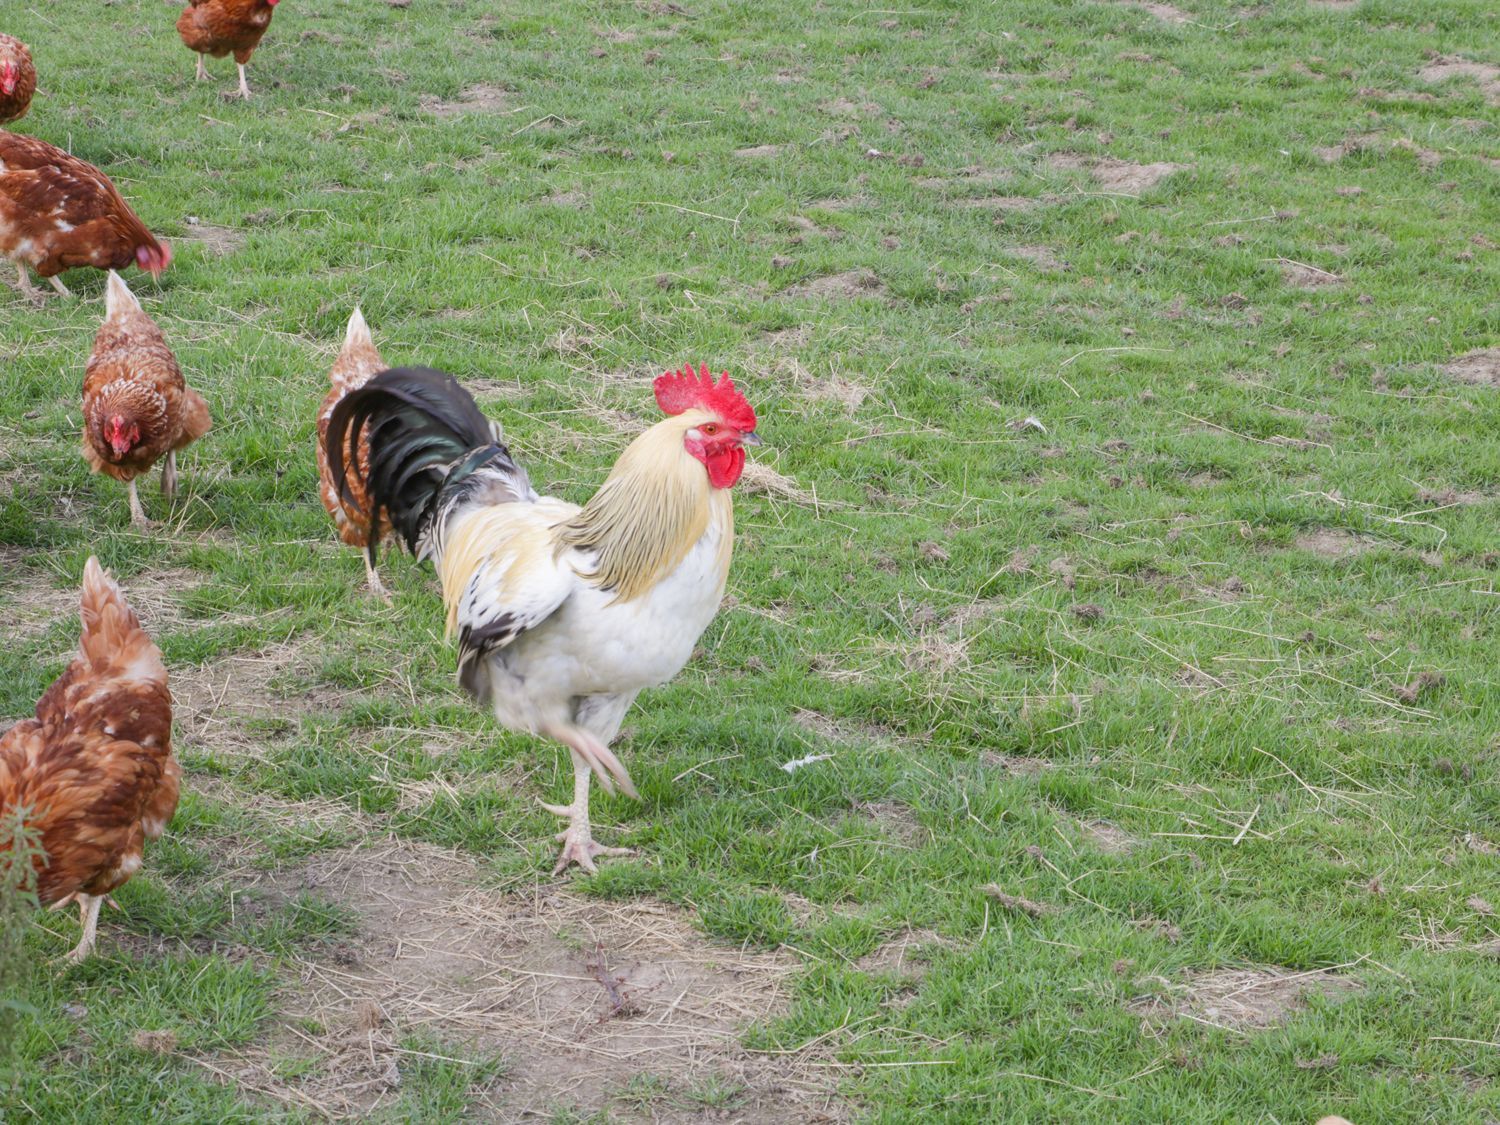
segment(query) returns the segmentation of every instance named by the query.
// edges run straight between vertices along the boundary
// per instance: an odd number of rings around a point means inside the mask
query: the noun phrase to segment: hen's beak
[[[754,431],[741,434],[741,442],[743,446],[758,447],[764,444],[763,442]]]

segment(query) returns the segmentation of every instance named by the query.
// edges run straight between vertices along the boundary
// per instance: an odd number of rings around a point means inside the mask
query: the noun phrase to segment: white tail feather
[[[140,310],[140,305],[123,280],[116,271],[110,269],[106,289],[106,316],[111,317],[128,310]]]

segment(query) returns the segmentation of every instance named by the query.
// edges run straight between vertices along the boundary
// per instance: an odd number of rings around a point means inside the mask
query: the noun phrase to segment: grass
[[[68,275],[79,300],[35,309],[0,292],[0,619],[23,624],[0,658],[0,715],[24,715],[76,643],[71,593],[91,551],[132,589],[173,573],[142,609],[173,671],[187,796],[172,831],[104,919],[99,958],[60,977],[42,963],[76,941],[70,915],[39,915],[20,998],[39,1013],[23,1030],[13,1112],[45,1119],[189,1120],[316,1116],[211,1070],[276,1040],[297,964],[357,938],[358,912],[316,891],[241,904],[243,886],[366,836],[449,848],[481,863],[495,888],[547,886],[552,824],[535,799],[565,795],[567,763],[535,740],[500,733],[457,694],[430,574],[403,558],[386,561],[395,607],[362,597],[360,559],[337,546],[317,497],[312,435],[329,361],[358,302],[387,360],[442,366],[477,392],[541,487],[581,501],[652,412],[647,377],[690,358],[729,368],[757,407],[766,444],[740,493],[731,599],[684,674],[636,706],[622,748],[645,801],[597,800],[599,836],[640,851],[570,885],[601,902],[645,896],[684,906],[716,940],[782,947],[799,960],[789,1003],[745,1032],[757,1052],[814,1045],[843,1114],[870,1121],[1234,1121],[1475,1122],[1500,1118],[1497,812],[1496,389],[1446,375],[1448,358],[1500,342],[1496,115],[1476,78],[1429,85],[1416,75],[1438,55],[1500,63],[1500,27],[1488,3],[1181,2],[1179,23],[1126,3],[925,4],[884,11],[849,3],[285,3],[249,70],[254,102],[227,101],[228,62],[201,86],[160,2],[63,3],[10,10],[5,29],[32,44],[44,92],[20,127],[100,164],[178,256],[159,286],[129,278],[215,411],[215,430],[186,454],[176,505],[141,487],[160,533],[131,530],[122,487],[89,474],[78,453],[78,385],[102,306],[103,275]],[[423,1040],[402,1058],[403,1086],[380,1102],[391,1119],[450,1120],[503,1103],[502,1071],[463,1044]],[[737,1079],[666,1079],[644,1070],[607,1105],[557,1105],[558,1121],[745,1105]],[[1312,990],[1252,1027],[1204,984],[1221,969],[1311,974]],[[926,943],[900,970],[861,968],[910,930]],[[1137,191],[1101,159],[1180,168]],[[139,1029],[175,1031],[166,1055],[132,1045]],[[984,895],[987,884],[1038,905],[1037,917]],[[832,754],[789,775],[783,761]]]

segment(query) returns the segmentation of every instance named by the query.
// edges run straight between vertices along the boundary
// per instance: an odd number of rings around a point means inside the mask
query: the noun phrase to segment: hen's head
[[[173,258],[170,246],[165,241],[140,244],[135,251],[136,264],[144,271],[151,273],[155,277],[159,277],[160,273],[167,268]]]
[[[14,93],[18,84],[20,75],[19,68],[15,60],[9,57],[0,57],[0,94],[8,96]]]
[[[124,457],[141,441],[140,426],[134,420],[127,421],[121,414],[114,414],[107,421],[103,430],[103,434],[116,458]]]
[[[658,405],[667,416],[687,415],[690,424],[684,432],[683,445],[689,454],[704,464],[712,486],[729,489],[739,478],[745,463],[745,446],[756,446],[762,443],[754,431],[757,423],[755,411],[734,385],[726,371],[717,384],[704,363],[696,374],[688,364],[679,371],[664,373],[655,380],[654,387]]]

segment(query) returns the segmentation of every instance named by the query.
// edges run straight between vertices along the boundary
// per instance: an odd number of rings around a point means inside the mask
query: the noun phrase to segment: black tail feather
[[[348,478],[351,468],[344,457],[346,435],[366,434],[370,447],[370,478],[366,483],[372,511],[387,510],[392,526],[413,552],[435,512],[439,496],[456,462],[465,459],[465,475],[497,455],[510,462],[509,454],[499,442],[490,420],[481,412],[471,395],[448,374],[429,368],[392,368],[380,373],[342,399],[332,412],[325,441],[332,482],[344,497],[350,497]],[[494,453],[464,459],[466,454],[490,450]],[[376,539],[371,539],[369,552],[373,562],[376,550]]]

